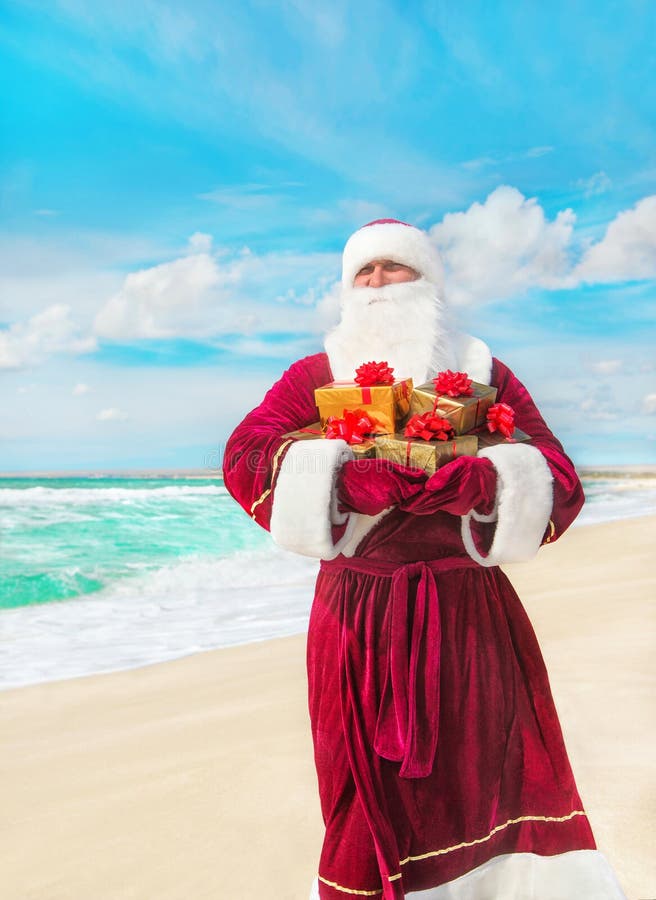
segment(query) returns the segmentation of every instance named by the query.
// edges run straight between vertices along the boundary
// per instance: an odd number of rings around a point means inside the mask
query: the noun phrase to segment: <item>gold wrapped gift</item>
[[[444,464],[460,456],[476,456],[478,448],[478,438],[474,435],[457,436],[446,441],[426,441],[415,438],[409,438],[400,432],[390,436],[382,436],[375,439],[376,458],[383,458],[399,464],[423,469],[427,474],[431,475]]]
[[[453,397],[442,394],[438,396],[434,385],[431,381],[421,385],[413,390],[410,403],[410,414],[420,414],[432,410],[437,397],[436,411],[442,416],[450,421],[457,435],[463,435],[485,422],[487,411],[496,399],[497,389],[491,386],[471,381],[471,387],[474,393],[470,396],[463,396]]]
[[[309,425],[302,429],[287,433],[283,437],[286,439],[292,439],[296,441],[303,440],[325,440],[325,431],[320,422],[316,422]],[[375,443],[373,439],[368,439],[359,444],[349,444],[350,448],[353,452],[356,458],[375,458],[376,454],[375,449]]]
[[[394,433],[408,413],[413,389],[412,379],[403,379],[388,385],[361,386],[355,382],[335,382],[315,389],[315,402],[318,408],[322,427],[330,416],[342,417],[345,411],[365,410],[375,422],[379,433]]]
[[[479,441],[479,448],[483,448],[506,443],[514,443],[527,442],[531,440],[530,436],[519,428],[515,427],[512,436],[509,438],[505,437],[500,431],[490,432],[486,426],[476,430]]]

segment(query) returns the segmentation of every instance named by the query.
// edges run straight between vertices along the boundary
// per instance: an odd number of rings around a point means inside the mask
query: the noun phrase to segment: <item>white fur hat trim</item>
[[[425,232],[411,225],[392,219],[383,219],[369,223],[352,234],[345,246],[343,254],[342,282],[345,287],[352,287],[356,275],[363,267],[375,259],[388,259],[414,269],[429,282],[441,288],[443,277],[443,270],[441,260],[438,252]]]

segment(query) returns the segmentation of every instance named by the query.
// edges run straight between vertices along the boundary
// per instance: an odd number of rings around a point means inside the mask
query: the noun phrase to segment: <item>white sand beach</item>
[[[303,635],[200,654],[138,669],[19,688],[0,693],[2,736],[0,879],[2,900],[272,900],[305,900],[316,868],[322,834],[306,705]],[[509,573],[533,621],[543,649],[575,774],[600,847],[608,856],[630,900],[656,898],[656,871],[653,835],[656,830],[653,753],[656,742],[654,640],[655,633],[653,551],[656,540],[656,516],[574,528],[531,563],[509,567]]]

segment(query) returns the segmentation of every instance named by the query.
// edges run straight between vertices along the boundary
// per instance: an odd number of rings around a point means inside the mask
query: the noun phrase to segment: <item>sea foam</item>
[[[137,667],[211,649],[302,632],[306,629],[318,563],[272,547],[264,551],[244,551],[224,559],[189,559],[161,567],[157,571],[116,582],[101,592],[67,601],[7,610],[0,615],[0,687],[9,688],[38,682]]]
[[[221,484],[201,482],[191,484],[101,485],[10,487],[0,490],[0,504],[3,508],[4,550],[14,547],[17,560],[35,564],[35,570],[74,587],[95,580],[102,588],[75,598],[0,611],[0,687],[6,688],[146,665],[202,651],[302,632],[306,629],[318,562],[282,551],[238,509]],[[576,526],[656,513],[656,478],[619,472],[583,476],[587,500]],[[111,544],[120,538],[120,554]]]
[[[177,500],[185,497],[228,496],[227,490],[221,485],[213,485],[200,482],[196,485],[167,485],[159,487],[137,488],[109,487],[68,487],[58,488],[39,486],[24,488],[0,488],[0,502],[8,507],[17,504],[22,506],[57,507],[82,506],[88,504],[133,503],[144,500],[149,502],[168,498]]]

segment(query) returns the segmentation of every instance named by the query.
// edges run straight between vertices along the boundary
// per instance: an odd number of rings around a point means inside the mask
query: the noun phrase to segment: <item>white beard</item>
[[[422,278],[416,281],[391,284],[378,288],[343,288],[341,297],[342,313],[341,322],[326,336],[325,347],[335,380],[353,380],[356,368],[367,361],[385,361],[394,368],[396,379],[411,377],[415,385],[422,384],[440,371],[456,368],[456,354],[453,341],[454,337],[442,302],[438,297],[434,286]]]

